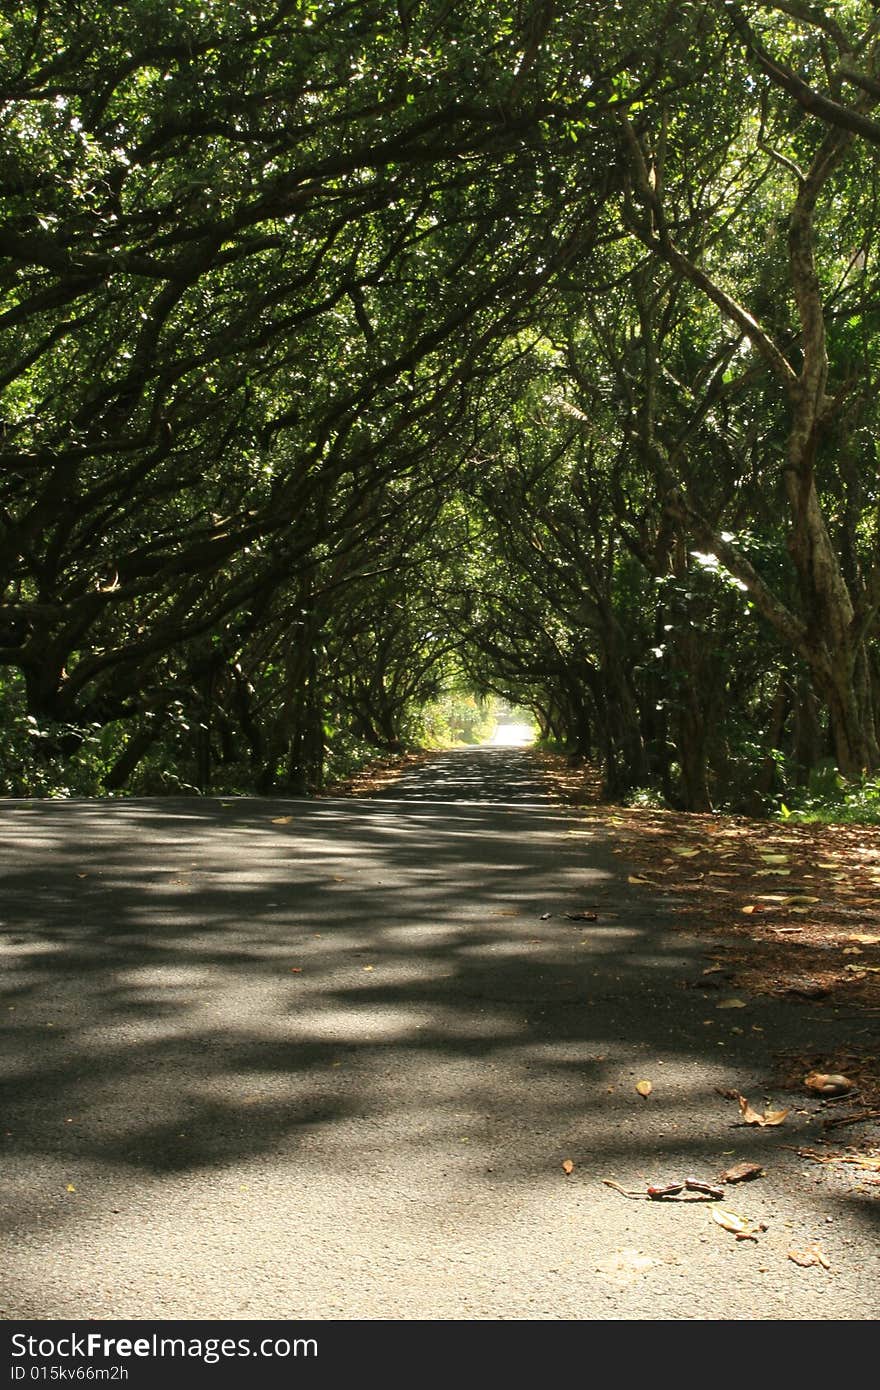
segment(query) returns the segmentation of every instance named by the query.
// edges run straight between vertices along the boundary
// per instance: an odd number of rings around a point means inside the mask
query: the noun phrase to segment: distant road
[[[490,741],[492,745],[513,747],[520,746],[526,746],[535,741],[535,730],[526,723],[498,723]]]

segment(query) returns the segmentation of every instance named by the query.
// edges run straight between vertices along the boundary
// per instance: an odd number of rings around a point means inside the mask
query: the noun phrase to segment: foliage
[[[760,810],[808,785],[810,770],[830,758],[851,781],[880,767],[880,453],[878,449],[878,38],[873,6],[856,0],[832,7],[711,0],[703,5],[608,0],[583,17],[542,0],[450,6],[275,0],[129,0],[84,7],[27,0],[1,22],[0,423],[0,789],[6,795],[233,790],[308,792],[368,753],[477,730],[465,690],[527,706],[545,737],[602,764],[610,795],[645,793],[676,807]]]
[[[880,778],[864,776],[855,784],[842,778],[834,766],[813,769],[806,787],[795,789],[787,801],[780,803],[777,816],[782,822],[831,824],[835,823],[880,824]]]
[[[497,721],[497,700],[486,701],[466,689],[453,687],[436,700],[425,706],[420,715],[422,735],[425,746],[442,748],[482,743],[490,738]]]

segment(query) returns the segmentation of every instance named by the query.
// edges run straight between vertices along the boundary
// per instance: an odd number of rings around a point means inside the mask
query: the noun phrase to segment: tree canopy
[[[0,528],[0,716],[6,737],[0,790],[313,789],[355,744],[395,750],[415,730],[418,712],[453,676],[532,708],[545,734],[602,765],[612,794],[649,787],[690,810],[721,804],[756,809],[826,760],[851,779],[878,770],[880,531],[877,446],[879,19],[871,3],[601,1],[580,12],[549,0],[370,3],[337,0],[25,1],[0,21]]]

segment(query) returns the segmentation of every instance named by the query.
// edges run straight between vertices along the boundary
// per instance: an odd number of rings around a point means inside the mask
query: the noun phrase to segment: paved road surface
[[[625,866],[572,813],[551,805],[527,751],[496,748],[443,756],[371,801],[212,800],[4,803],[0,809],[4,1163],[0,1180],[5,1247],[0,1266],[3,1317],[488,1319],[869,1319],[880,1311],[876,1198],[837,1185],[785,1145],[816,1141],[817,1120],[795,1113],[781,1130],[745,1130],[715,1087],[735,1087],[762,1103],[774,1052],[867,1026],[840,1021],[829,1006],[750,1001],[746,1009],[719,1011],[701,991],[682,987],[705,966],[704,945],[669,933],[651,895],[626,882]],[[710,1220],[707,1206],[631,1201],[600,1183],[607,1176],[633,1188],[690,1174],[706,1178],[740,1158],[765,1162],[768,1178],[728,1192],[728,1205],[770,1228],[758,1243],[738,1243]],[[819,1239],[833,1269],[795,1267],[786,1252]],[[641,1077],[655,1084],[647,1101],[633,1089]],[[562,915],[595,909],[596,924]]]

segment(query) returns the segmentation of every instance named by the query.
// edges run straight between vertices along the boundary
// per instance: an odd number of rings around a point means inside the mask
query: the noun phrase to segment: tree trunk
[[[143,726],[132,734],[122,753],[104,778],[104,786],[109,791],[119,790],[126,785],[138,765],[160,734],[162,727],[161,719],[155,718],[145,722]]]

